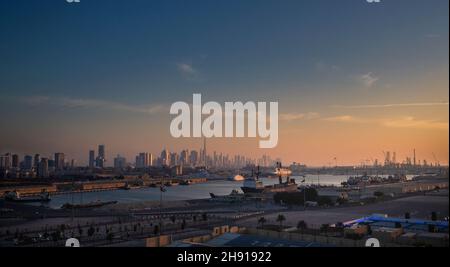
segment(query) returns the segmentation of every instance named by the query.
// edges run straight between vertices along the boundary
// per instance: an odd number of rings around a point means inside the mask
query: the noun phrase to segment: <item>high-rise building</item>
[[[123,169],[127,167],[126,158],[119,156],[121,155],[116,155],[118,156],[114,158],[114,168],[117,169]]]
[[[99,157],[101,157],[105,159],[106,159],[105,150],[105,145],[99,145],[98,147],[98,151]]]
[[[106,160],[105,151],[105,145],[99,145],[98,148],[98,156],[96,160],[96,163],[97,167],[102,168],[104,167],[104,164]]]
[[[39,169],[38,176],[41,178],[48,178],[49,176],[49,163],[47,158],[42,158],[39,164]]]
[[[143,152],[144,153],[140,153],[136,156],[136,160],[135,164],[136,168],[147,168],[150,166],[152,166],[153,161],[153,157],[151,153],[147,153]]]
[[[174,153],[170,153],[170,164],[168,165],[172,166],[180,164],[179,163],[179,156],[176,152]]]
[[[204,137],[203,140],[203,156],[202,160],[205,167],[206,168],[207,168],[208,160],[206,145],[206,137]]]
[[[160,157],[160,161],[161,165],[165,166],[169,166],[170,164],[170,154],[165,148],[161,153]]]
[[[33,167],[33,157],[31,155],[27,155],[25,156],[24,157],[24,163],[23,165],[25,170],[31,170]]]
[[[58,170],[63,170],[65,166],[65,154],[63,153],[55,153],[54,157],[55,165],[55,169]]]
[[[13,154],[12,157],[12,165],[11,163],[12,168],[19,168],[19,155],[15,154]]]
[[[196,150],[192,150],[190,154],[190,161],[191,165],[195,166],[199,165],[198,164],[199,153]]]
[[[40,154],[35,154],[34,159],[34,163],[33,167],[37,169],[39,168],[39,164],[41,159]]]
[[[89,168],[92,168],[90,169],[94,168],[95,164],[95,152],[94,150],[90,150],[89,153]]]
[[[190,150],[186,149],[182,151],[180,155],[180,163],[184,165],[189,165],[190,163],[189,155],[189,151]]]
[[[11,156],[8,152],[7,154],[0,156],[0,169],[6,170],[11,168]]]

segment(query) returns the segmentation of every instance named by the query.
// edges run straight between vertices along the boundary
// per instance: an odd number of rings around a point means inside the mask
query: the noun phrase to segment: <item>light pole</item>
[[[306,183],[306,178],[305,178],[300,182],[305,185],[303,185],[304,199],[304,210],[306,210],[306,188],[305,181]]]
[[[159,236],[161,236],[163,222],[162,219],[162,209],[163,193],[167,190],[164,188],[163,179],[161,176],[160,185],[160,197],[159,214],[160,212],[159,219]]]

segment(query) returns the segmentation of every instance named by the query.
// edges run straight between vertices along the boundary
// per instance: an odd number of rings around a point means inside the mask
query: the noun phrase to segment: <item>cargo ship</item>
[[[45,192],[43,192],[40,194],[36,196],[21,196],[19,192],[15,191],[10,191],[5,194],[4,198],[6,201],[21,202],[49,202],[51,199],[49,193]]]
[[[294,192],[298,191],[298,186],[295,181],[295,179],[290,179],[289,175],[285,175],[291,173],[286,169],[282,168],[281,163],[277,163],[276,173],[279,175],[279,184],[269,185],[265,186],[259,178],[260,173],[258,165],[257,170],[251,177],[245,179],[242,188],[241,186],[242,191],[246,194],[255,194],[253,193],[263,194],[283,192]],[[286,177],[286,181],[283,183],[283,178],[284,174]]]
[[[92,202],[84,204],[75,204],[67,203],[61,206],[63,207],[60,208],[65,209],[79,209],[90,208],[94,208],[101,207],[107,205],[115,204],[118,202],[116,201],[109,201],[105,202],[99,201],[94,201],[96,202]]]

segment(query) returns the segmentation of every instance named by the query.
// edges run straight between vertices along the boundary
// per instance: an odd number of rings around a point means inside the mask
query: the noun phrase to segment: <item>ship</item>
[[[8,201],[19,202],[48,202],[51,200],[50,196],[48,192],[43,192],[36,196],[21,196],[21,194],[19,192],[15,191],[11,191],[6,193],[5,194],[4,199]]]
[[[238,174],[233,177],[229,178],[230,181],[244,181],[245,179],[244,175],[240,174]]]
[[[245,199],[245,195],[241,193],[240,193],[236,190],[232,190],[232,191],[230,194],[226,195],[216,195],[212,193],[210,193],[211,199],[212,201],[225,202],[239,202],[244,200]]]
[[[278,161],[276,171],[279,176],[279,184],[269,185],[265,186],[259,178],[260,173],[258,165],[257,170],[251,177],[245,179],[242,188],[241,186],[242,191],[246,194],[265,194],[283,192],[294,192],[298,191],[298,186],[295,181],[295,179],[290,179],[288,171],[286,171],[287,169],[282,168],[281,164]],[[286,176],[286,180],[287,181],[283,182],[283,176]],[[278,171],[282,169],[284,171]]]
[[[183,180],[178,184],[183,185],[187,186],[185,185],[191,185],[191,181],[189,180]]]
[[[104,202],[100,201],[94,201],[96,202],[92,202],[84,204],[76,204],[66,203],[60,208],[65,209],[77,209],[90,208],[94,208],[101,207],[107,205],[115,204],[118,202],[116,201],[108,201]]]

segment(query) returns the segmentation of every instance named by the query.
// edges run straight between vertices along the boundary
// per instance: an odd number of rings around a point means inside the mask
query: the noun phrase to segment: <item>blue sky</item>
[[[23,146],[25,137],[19,141],[16,136],[24,131],[24,124],[30,129],[52,136],[55,122],[68,131],[61,131],[65,135],[85,125],[95,124],[100,120],[125,127],[132,127],[124,122],[147,123],[134,118],[155,114],[169,104],[180,100],[189,101],[193,93],[201,92],[206,99],[218,101],[233,100],[280,100],[281,112],[297,114],[315,112],[332,116],[339,116],[331,106],[342,105],[431,102],[448,102],[448,0],[383,0],[378,4],[370,4],[363,0],[287,0],[167,1],[82,0],[77,4],[69,4],[62,0],[35,1],[17,0],[0,0],[0,111],[10,116],[0,118],[0,123],[9,125],[8,130],[0,134],[6,145],[1,150],[31,151],[34,145]],[[441,112],[440,119],[448,121],[448,112]],[[145,108],[151,108],[151,112],[140,112]],[[94,130],[91,135],[102,135]]]

